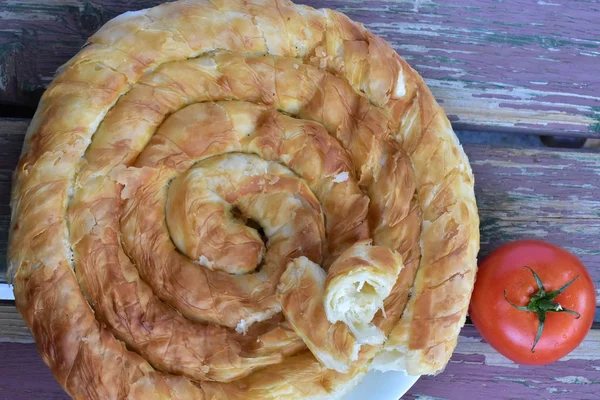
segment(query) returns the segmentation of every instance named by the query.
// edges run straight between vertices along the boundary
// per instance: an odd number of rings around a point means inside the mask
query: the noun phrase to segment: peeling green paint
[[[591,107],[592,112],[593,112],[590,117],[597,122],[589,125],[589,130],[592,132],[596,133],[600,133],[600,107]]]
[[[505,44],[509,44],[517,46],[532,45],[536,44],[545,49],[555,48],[568,46],[590,48],[597,48],[599,44],[575,42],[569,40],[559,39],[554,37],[534,35],[517,35],[506,33],[494,33],[496,34],[482,36],[486,41]]]
[[[437,61],[442,62],[440,63],[455,64],[463,65],[466,63],[465,62],[452,58],[450,58],[446,56],[433,56],[433,58]]]

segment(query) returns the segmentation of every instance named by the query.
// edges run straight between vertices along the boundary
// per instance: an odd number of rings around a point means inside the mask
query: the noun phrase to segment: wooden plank
[[[38,352],[35,344],[5,343],[0,342],[0,383],[0,398],[14,400],[46,399],[51,400],[66,400],[70,399],[54,379],[50,371],[43,362]]]
[[[7,257],[8,235],[9,228],[10,222],[10,216],[7,212],[5,215],[0,215],[0,282],[5,282],[6,280],[4,275],[7,269]],[[5,212],[8,210],[8,206],[0,206],[0,211]]]
[[[546,240],[566,248],[579,256],[589,270],[597,288],[597,303],[600,307],[600,153],[593,151],[563,151],[545,148],[525,149],[497,148],[477,145],[464,145],[476,176],[476,194],[481,216],[481,247],[480,258],[502,243],[522,238],[536,238]],[[0,271],[6,271],[6,251],[10,211],[8,205],[11,181],[11,169],[16,165],[28,120],[0,120],[0,143],[5,143],[0,148],[0,226]]]
[[[515,365],[492,349],[481,337],[474,327],[466,326],[461,333],[458,345],[446,370],[436,377],[421,377],[403,398],[414,400],[512,399],[569,399],[588,400],[597,399],[600,388],[600,330],[591,330],[582,345],[562,360],[546,366],[531,366]]]
[[[10,222],[10,209],[9,207],[12,172],[16,166],[20,155],[25,132],[30,121],[26,119],[21,119],[1,118],[0,121],[0,282],[6,281],[4,276],[6,269],[6,255],[8,240],[8,234]]]
[[[12,302],[4,301],[0,301],[0,343],[4,342],[21,343],[35,343],[24,321]]]
[[[439,0],[298,0],[315,7],[329,7],[344,12],[390,42],[424,77],[458,129],[486,129],[600,137],[600,82],[597,78],[600,59],[600,40],[597,34],[597,22],[600,18],[600,4],[588,0],[512,1],[482,0],[475,3],[469,0],[446,2]],[[77,52],[87,37],[109,19],[125,11],[153,6],[162,0],[118,1],[110,0],[45,2],[40,0],[13,0],[0,6],[0,102],[35,106],[45,86],[50,82],[56,68]]]
[[[505,242],[526,238],[531,238],[549,241],[565,248],[578,256],[586,266],[593,278],[597,292],[597,305],[600,305],[600,153],[594,152],[562,151],[546,149],[520,149],[465,146],[475,175],[477,200],[481,219],[481,249],[479,257],[483,258],[493,249]]]
[[[25,133],[30,121],[29,119],[0,118],[0,170],[4,172],[0,172],[1,180],[11,179],[5,176],[7,169],[10,173],[15,168],[20,155]],[[5,204],[4,202],[0,200],[0,204]],[[3,193],[0,189],[0,194]]]
[[[597,399],[600,382],[597,375],[600,368],[600,330],[592,330],[580,347],[561,361],[543,367],[518,366],[505,359],[484,342],[473,326],[465,326],[459,339],[459,343],[449,364],[444,372],[436,377],[422,377],[404,398],[416,400],[461,400],[469,398],[476,399],[532,399],[564,398],[586,400]],[[41,360],[35,344],[0,343],[0,375],[2,379],[0,387],[3,398],[15,400],[28,400],[32,398],[57,399],[68,399]]]

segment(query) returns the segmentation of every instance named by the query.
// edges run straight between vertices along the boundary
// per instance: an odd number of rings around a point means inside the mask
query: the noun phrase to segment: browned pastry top
[[[418,74],[385,42],[342,14],[329,10],[316,10],[281,0],[224,1],[188,0],[121,15],[103,26],[80,52],[66,64],[44,94],[29,130],[14,180],[9,265],[17,304],[37,342],[41,355],[65,390],[75,398],[277,399],[334,398],[351,388],[369,368],[406,370],[410,375],[440,372],[451,355],[464,320],[475,276],[479,235],[471,169],[445,115]],[[379,292],[383,304],[363,314],[356,326],[342,318],[332,322],[323,302],[335,290],[347,291],[346,284]],[[367,280],[351,279],[363,263]],[[377,332],[381,340],[363,339],[360,332]],[[376,317],[365,328],[363,318],[370,311]],[[356,251],[356,245],[373,247]]]

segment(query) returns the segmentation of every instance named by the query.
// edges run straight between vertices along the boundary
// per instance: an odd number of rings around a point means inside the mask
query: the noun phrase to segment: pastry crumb
[[[341,173],[340,173],[335,176],[333,182],[335,183],[339,183],[347,181],[349,177],[349,173],[346,171]]]
[[[246,335],[247,333],[248,326],[245,320],[243,319],[241,319],[238,323],[235,329],[237,333],[239,333],[243,335]]]
[[[212,268],[213,264],[206,256],[202,255],[197,259],[199,260],[192,261],[196,264],[201,265],[208,268]]]

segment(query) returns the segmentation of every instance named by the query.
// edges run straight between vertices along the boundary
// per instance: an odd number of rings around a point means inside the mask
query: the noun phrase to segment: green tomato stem
[[[534,270],[528,266],[524,266],[524,269],[529,269],[532,273],[538,287],[538,291],[531,296],[527,305],[528,306],[519,306],[510,301],[507,296],[507,291],[504,289],[504,297],[511,306],[520,311],[529,312],[534,312],[537,314],[539,323],[538,328],[531,352],[535,352],[535,348],[540,339],[543,332],[547,312],[563,312],[575,315],[577,319],[580,318],[580,314],[576,311],[564,308],[558,303],[553,301],[556,297],[565,291],[579,276],[578,275],[560,288],[554,291],[546,292],[543,284],[540,278]]]

